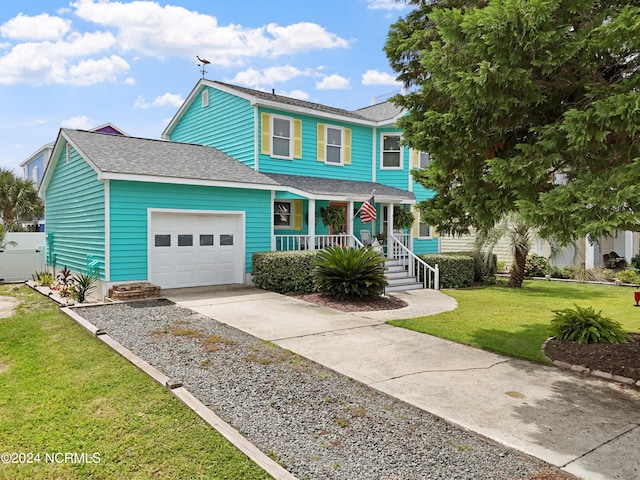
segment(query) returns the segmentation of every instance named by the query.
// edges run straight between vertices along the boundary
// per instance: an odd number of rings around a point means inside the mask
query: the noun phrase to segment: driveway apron
[[[410,304],[406,308],[382,312],[344,313],[271,292],[247,287],[227,287],[168,290],[165,295],[174,302],[303,356],[399,399],[507,446],[539,458],[581,478],[592,480],[616,479],[629,480],[640,478],[640,391],[635,389],[496,354],[427,335],[384,324],[386,320],[430,315],[454,309],[456,302],[441,292],[422,290],[396,294]]]

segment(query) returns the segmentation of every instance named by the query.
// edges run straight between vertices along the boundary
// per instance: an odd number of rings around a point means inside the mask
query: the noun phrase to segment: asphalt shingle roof
[[[403,109],[390,102],[385,102],[362,108],[355,111],[358,114],[370,119],[378,122],[386,120],[390,120],[396,118],[403,110]]]
[[[256,171],[233,158],[212,147],[190,144],[105,134],[78,130],[64,129],[62,131],[84,156],[103,172],[135,175],[169,177],[179,179],[185,179],[277,185],[274,180]]]
[[[375,189],[374,196],[377,197],[390,198],[404,200],[415,200],[415,195],[411,192],[373,182],[334,179],[328,178],[312,177],[283,174],[265,173],[268,176],[283,186],[289,186],[316,195],[331,195],[361,197],[364,200],[368,199]]]
[[[309,109],[324,113],[334,114],[356,119],[370,121],[374,119],[357,111],[356,112],[315,103],[275,94],[224,83],[216,81],[212,82],[223,86],[255,97],[264,100],[276,102],[287,105]]]

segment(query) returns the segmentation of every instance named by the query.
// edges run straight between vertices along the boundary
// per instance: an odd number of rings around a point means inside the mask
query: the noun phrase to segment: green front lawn
[[[15,293],[11,286],[1,286],[0,295],[16,297],[22,302],[14,316],[0,320],[0,454],[4,454],[0,463],[0,478],[13,479],[109,479],[158,478],[265,479],[270,477],[171,394],[61,313],[54,303],[23,286]],[[6,463],[6,451],[26,454],[18,461],[31,460],[29,464]]]
[[[582,306],[592,306],[596,311],[602,310],[603,314],[621,323],[628,332],[640,332],[640,308],[634,308],[634,290],[626,287],[603,286],[558,282],[526,281],[522,289],[495,287],[442,290],[458,301],[458,308],[453,311],[431,316],[388,322],[393,325],[410,329],[516,357],[541,362],[546,362],[540,351],[541,344],[549,337],[548,327],[553,316],[552,311],[572,307],[576,304]]]

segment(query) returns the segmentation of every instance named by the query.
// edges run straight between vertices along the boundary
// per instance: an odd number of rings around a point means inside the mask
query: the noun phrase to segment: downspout
[[[259,160],[258,141],[259,137],[258,124],[258,106],[254,104],[254,170],[259,172]]]

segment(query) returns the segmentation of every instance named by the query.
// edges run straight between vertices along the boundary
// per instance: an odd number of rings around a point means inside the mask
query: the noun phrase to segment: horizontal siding
[[[263,154],[259,154],[259,171],[269,173],[279,173],[295,175],[352,180],[371,181],[372,177],[371,159],[372,141],[372,127],[350,124],[346,122],[328,121],[305,115],[294,114],[268,109],[260,108],[260,112],[285,116],[302,120],[302,159],[285,160],[271,157]],[[352,138],[351,165],[330,165],[317,161],[317,127],[318,123],[351,129]],[[261,115],[259,115],[259,129],[262,128]]]
[[[271,250],[271,192],[259,190],[235,189],[212,187],[162,184],[135,182],[110,181],[111,281],[129,281],[146,279],[148,274],[147,249],[148,242],[147,213],[148,209],[167,209],[237,211],[246,211],[246,229],[245,233],[246,255],[246,271],[251,273],[251,256],[253,252]]]
[[[432,239],[413,239],[413,250],[415,254],[432,254],[439,253],[439,238],[434,238]]]
[[[254,110],[249,101],[210,87],[203,87],[209,90],[209,103],[208,107],[202,107],[201,95],[196,95],[193,102],[188,108],[170,135],[170,141],[200,144],[214,147],[232,157],[253,168],[255,160],[254,151]]]
[[[382,147],[381,140],[381,136],[385,133],[400,133],[400,130],[392,128],[378,128],[376,134],[376,157],[375,161],[376,175],[376,181],[382,184],[406,190],[409,188],[409,183],[411,179],[409,172],[411,167],[410,162],[409,146],[402,146],[402,150],[403,168],[399,170],[391,169],[381,169],[381,151]]]
[[[75,150],[71,149],[70,163],[66,161],[64,148],[62,154],[57,158],[52,160],[55,166],[50,183],[46,191],[45,206],[45,215],[48,236],[54,240],[48,244],[49,253],[55,253],[55,267],[66,267],[75,272],[86,273],[88,256],[99,261],[99,278],[104,280],[105,218],[104,183],[98,180],[96,173]]]

